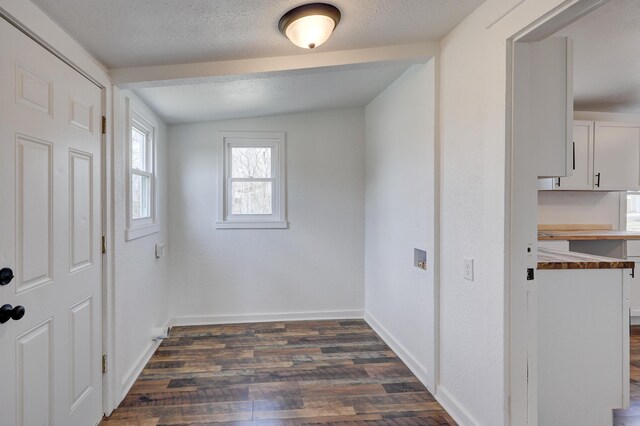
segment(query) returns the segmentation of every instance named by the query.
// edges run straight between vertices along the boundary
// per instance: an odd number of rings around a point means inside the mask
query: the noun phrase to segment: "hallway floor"
[[[640,426],[640,326],[631,326],[631,338],[630,342],[631,350],[630,359],[631,363],[630,372],[631,381],[630,388],[630,407],[625,410],[614,410],[614,426]]]
[[[174,327],[169,338],[162,343],[118,409],[102,425],[142,425],[228,424],[239,425],[309,425],[313,424],[350,425],[456,425],[453,420],[405,365],[363,320],[346,320],[342,321],[312,321],[185,327]]]

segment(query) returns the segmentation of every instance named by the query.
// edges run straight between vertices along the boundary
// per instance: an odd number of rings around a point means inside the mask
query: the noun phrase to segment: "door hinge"
[[[102,116],[102,134],[106,134],[106,129],[107,125],[106,120],[106,116]]]
[[[106,236],[103,235],[101,238],[101,246],[102,254],[106,254],[107,248],[106,240]]]
[[[103,355],[102,358],[102,374],[106,374],[107,372],[107,355]]]

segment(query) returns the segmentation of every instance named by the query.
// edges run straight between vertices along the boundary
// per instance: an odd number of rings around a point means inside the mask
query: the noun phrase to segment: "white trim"
[[[123,376],[121,383],[121,391],[119,400],[120,402],[124,399],[139,376],[155,352],[162,342],[162,339],[157,341],[152,341],[145,352],[138,358],[134,365],[125,376]]]
[[[467,426],[480,425],[480,422],[474,419],[471,415],[452,395],[446,388],[440,385],[438,388],[438,392],[435,397],[438,402],[455,421],[459,426]]]
[[[527,100],[527,94],[516,88],[515,75],[521,77],[522,69],[516,70],[516,66],[528,69],[523,62],[515,60],[516,43],[543,40],[609,0],[571,0],[552,7],[543,7],[535,10],[542,12],[507,39],[506,60],[507,70],[506,81],[507,85],[505,107],[506,111],[505,130],[505,189],[504,252],[505,256],[504,281],[504,318],[505,348],[504,354],[505,398],[504,424],[537,424],[537,406],[536,335],[530,328],[537,324],[533,319],[537,313],[536,298],[530,298],[529,292],[535,292],[535,284],[525,282],[524,267],[531,267],[533,260],[523,249],[528,245],[537,249],[537,241],[529,237],[535,234],[537,222],[527,214],[525,218],[521,216],[523,212],[528,212],[530,199],[522,194],[528,194],[528,170],[520,168],[525,161],[518,153],[523,143],[527,143],[528,137],[527,129],[517,123],[518,114],[526,116],[526,111],[516,104]],[[527,311],[527,302],[534,305],[532,315]]]
[[[218,132],[218,169],[217,220],[215,224],[216,229],[284,229],[288,227],[286,219],[286,134],[282,132]],[[231,202],[230,187],[232,180],[229,169],[231,160],[230,148],[243,146],[252,147],[269,147],[272,151],[272,176],[268,179],[274,182],[272,190],[272,213],[268,215],[232,215],[229,211]]]
[[[364,314],[362,310],[346,310],[344,311],[317,311],[290,313],[252,314],[230,315],[181,316],[173,318],[171,322],[175,326],[215,325],[221,324],[252,323],[282,321],[332,320],[364,319]]]
[[[216,221],[216,229],[284,229],[288,228],[288,221],[274,221],[252,222],[231,221],[223,222]]]
[[[160,228],[157,217],[157,155],[156,142],[158,125],[153,121],[147,119],[132,106],[129,96],[124,98],[126,123],[125,132],[125,157],[126,181],[125,185],[126,189],[126,218],[125,241],[129,241],[159,232]],[[131,182],[133,174],[150,177],[150,197],[149,204],[151,211],[150,217],[135,219],[132,218],[131,203],[132,205],[131,193],[132,194]],[[147,156],[146,162],[150,162],[145,171],[141,171],[133,170],[131,164],[132,128],[134,126],[146,134],[147,138],[145,151]]]
[[[435,391],[430,384],[428,368],[421,363],[371,314],[365,310],[364,315],[364,319],[369,325],[385,342],[398,356],[408,367],[413,373],[428,389],[434,395]]]
[[[138,378],[153,355],[162,342],[162,339],[158,340],[154,340],[152,335],[151,341],[146,349],[138,358],[131,369],[123,376],[120,385],[120,394],[116,405],[119,405],[126,396],[135,382]],[[169,320],[160,328],[169,329],[174,325],[173,321]],[[115,359],[111,362],[115,365]]]
[[[160,232],[160,225],[157,223],[141,226],[125,230],[125,240],[129,241],[144,237],[152,234]]]

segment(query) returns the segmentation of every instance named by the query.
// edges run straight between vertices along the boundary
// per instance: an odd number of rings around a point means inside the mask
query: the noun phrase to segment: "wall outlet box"
[[[427,254],[426,250],[418,249],[419,248],[414,248],[414,267],[418,268],[421,270],[426,270],[427,268]]]
[[[475,280],[474,279],[474,262],[473,258],[464,258],[463,261],[463,275],[464,279],[471,281]]]

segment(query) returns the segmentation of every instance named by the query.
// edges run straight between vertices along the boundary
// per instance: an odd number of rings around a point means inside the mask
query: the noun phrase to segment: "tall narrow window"
[[[626,192],[626,230],[631,231],[640,231],[640,193],[636,192]]]
[[[285,135],[280,132],[225,132],[220,134],[219,189],[219,210],[217,228],[286,228],[285,209]]]
[[[128,130],[128,221],[126,240],[138,238],[158,231],[159,227],[156,222],[155,209],[155,146],[154,137],[155,129],[153,125],[134,112],[130,116],[130,122]]]

